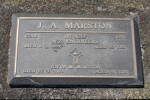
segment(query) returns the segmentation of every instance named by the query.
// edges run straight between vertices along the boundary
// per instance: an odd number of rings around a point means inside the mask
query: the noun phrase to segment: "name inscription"
[[[88,23],[74,22],[67,22],[63,23],[63,28],[68,29],[97,29],[97,28],[101,29],[105,28],[108,29],[112,28],[112,23],[108,22],[104,22],[94,23],[90,22],[92,23]],[[46,30],[50,29],[54,29],[59,28],[61,27],[58,27],[57,23],[58,25],[59,23],[52,22],[50,23],[46,22],[48,23],[43,22],[39,22],[37,25],[37,28],[42,29],[48,29]]]

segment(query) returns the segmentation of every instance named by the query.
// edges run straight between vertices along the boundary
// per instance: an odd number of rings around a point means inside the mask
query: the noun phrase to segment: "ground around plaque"
[[[0,28],[0,98],[3,99],[146,99],[150,98],[150,61],[149,63],[150,57],[150,19],[149,21],[150,15],[150,1],[146,0],[71,0],[73,1],[67,0],[1,0],[0,3],[0,23],[1,21]],[[141,46],[142,46],[143,57],[144,73],[145,83],[145,87],[143,88],[126,88],[128,89],[120,88],[18,88],[10,88],[7,83],[8,65],[8,47],[11,23],[11,16],[15,13],[27,13],[50,14],[67,14],[88,15],[92,15],[115,16],[126,16],[130,15],[131,16],[138,15],[140,19]]]

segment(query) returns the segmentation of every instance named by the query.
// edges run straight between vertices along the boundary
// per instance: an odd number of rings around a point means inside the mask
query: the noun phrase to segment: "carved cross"
[[[81,55],[82,57],[81,52],[79,52],[76,48],[71,52],[70,53],[70,54],[73,58],[73,64],[78,64],[79,63],[79,59]]]

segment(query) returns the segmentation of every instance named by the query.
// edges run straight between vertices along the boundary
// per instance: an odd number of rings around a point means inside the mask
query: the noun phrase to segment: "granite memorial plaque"
[[[138,27],[138,22],[137,17],[108,17],[76,16],[41,15],[25,14],[17,14],[12,16],[12,25],[10,37],[9,61],[8,70],[8,84],[12,87],[143,87],[143,77],[142,64],[140,44],[140,39]]]

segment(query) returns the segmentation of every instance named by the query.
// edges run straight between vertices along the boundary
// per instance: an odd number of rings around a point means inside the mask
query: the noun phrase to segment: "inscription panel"
[[[133,22],[130,18],[81,18],[45,17],[18,17],[17,22],[17,32],[16,41],[17,49],[16,47],[15,66],[14,71],[16,76],[31,77],[29,76],[36,77],[84,77],[117,78],[132,78],[137,76],[135,49],[134,37]]]

